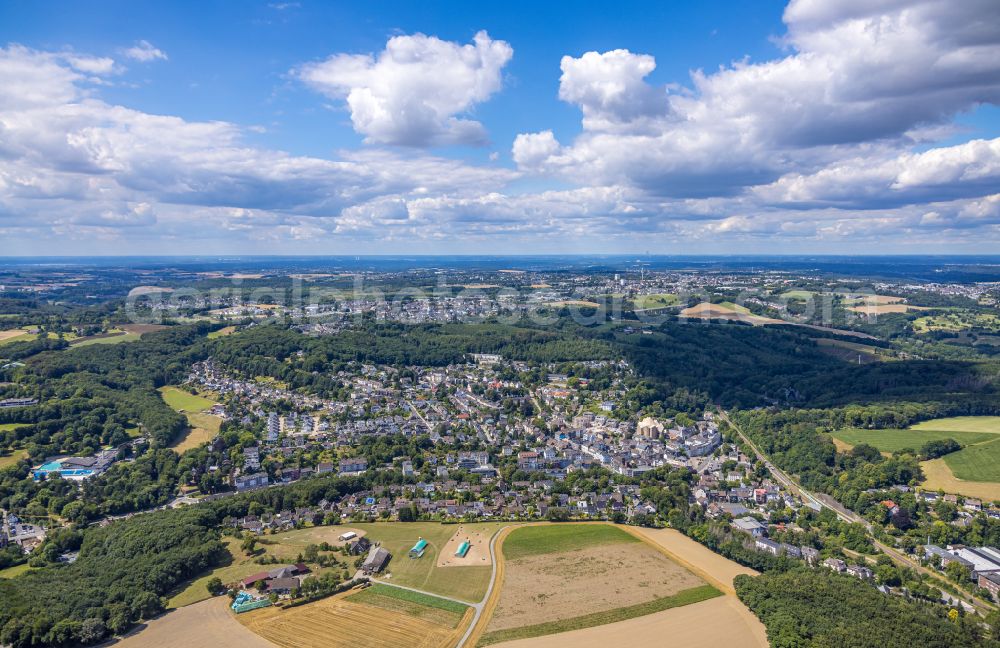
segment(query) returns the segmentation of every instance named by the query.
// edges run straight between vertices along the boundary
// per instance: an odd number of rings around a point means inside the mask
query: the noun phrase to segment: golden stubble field
[[[985,501],[1000,501],[1000,483],[995,482],[973,481],[962,480],[955,477],[943,458],[921,462],[921,467],[925,476],[925,480],[921,485],[922,489],[930,491],[942,490],[946,492],[981,499]]]
[[[768,644],[763,625],[733,596],[728,595],[611,624],[545,636],[516,640],[495,644],[495,648],[611,648],[621,646],[635,648],[686,647],[766,648]]]
[[[286,610],[272,607],[246,613],[237,617],[240,624],[280,648],[449,648],[455,644],[466,624],[466,620],[453,628],[398,612],[377,607],[346,601],[340,595]]]
[[[274,644],[255,634],[239,623],[228,607],[230,602],[228,597],[216,597],[169,612],[154,620],[122,639],[105,645],[119,648],[276,648]]]
[[[597,546],[579,550],[531,556],[507,561],[500,599],[487,630],[492,631],[538,624],[585,615],[590,613],[621,608],[673,595],[683,590],[702,585],[704,581],[644,543],[629,543]]]

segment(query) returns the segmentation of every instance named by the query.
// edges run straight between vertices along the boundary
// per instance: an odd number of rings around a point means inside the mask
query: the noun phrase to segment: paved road
[[[462,637],[456,645],[456,648],[463,648],[477,625],[483,612],[485,604],[489,599],[496,585],[497,567],[497,557],[495,548],[496,542],[502,531],[508,527],[506,526],[497,530],[491,538],[489,547],[492,569],[490,582],[487,590],[481,601],[473,606],[475,611],[473,618],[466,631]]]
[[[753,451],[759,460],[763,462],[775,480],[790,491],[798,495],[805,501],[809,501],[822,508],[829,508],[844,522],[862,524],[866,529],[871,540],[876,547],[898,563],[916,571],[939,578],[939,575],[923,566],[917,561],[895,548],[887,545],[875,538],[872,524],[856,513],[845,507],[831,496],[824,494],[815,494],[801,487],[793,478],[773,464],[768,458],[736,424],[729,418],[727,413],[720,409],[720,417],[727,422],[737,434]],[[959,588],[964,596],[958,597],[965,605],[988,611],[993,608],[967,592],[963,589]],[[943,596],[954,598],[950,593],[942,591]]]
[[[406,403],[410,406],[411,410],[420,420],[426,428],[428,432],[433,432],[433,430],[421,413],[413,404],[410,400],[406,400]]]
[[[479,621],[484,610],[485,604],[489,599],[496,585],[497,565],[495,545],[499,535],[507,526],[497,529],[490,541],[489,548],[492,566],[491,578],[486,592],[481,601],[473,603],[410,587],[401,585],[384,580],[371,581],[379,584],[427,595],[462,604],[473,608],[474,615],[466,631],[454,648],[463,648]]]

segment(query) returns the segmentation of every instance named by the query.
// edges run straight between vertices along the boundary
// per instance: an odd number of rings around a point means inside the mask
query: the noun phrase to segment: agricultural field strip
[[[520,639],[545,636],[621,622],[667,610],[697,603],[725,595],[709,583],[684,590],[673,595],[638,604],[594,612],[578,616],[530,625],[487,632],[480,641],[480,646]]]
[[[412,648],[444,648],[453,642],[455,631],[442,625],[366,604],[348,602],[343,594],[287,610],[277,608],[264,608],[236,618],[251,630],[282,648],[360,647]]]
[[[569,525],[549,525],[542,522],[510,528],[509,531],[533,527],[547,528],[553,531],[543,532],[533,543],[522,537],[515,545],[515,555],[540,555],[553,552],[573,551],[573,547],[594,547],[602,545],[628,543],[635,541],[658,552],[706,583],[697,587],[685,589],[675,595],[638,604],[589,614],[558,621],[528,626],[531,630],[521,630],[533,637],[535,633],[562,632],[614,623],[678,606],[701,601],[728,593],[732,595],[732,587],[686,560],[681,559],[656,540],[631,528],[612,526],[605,523],[580,523]],[[506,537],[501,539],[502,547],[501,552],[495,552],[500,574],[500,582],[504,581],[505,558],[510,558]],[[552,540],[550,533],[561,535],[560,530],[571,531],[576,532],[565,535],[556,542],[537,542],[541,540]],[[492,638],[487,642],[505,641],[514,637],[491,632]],[[488,617],[482,628],[470,627],[468,635],[475,629],[477,638],[482,636],[489,619]],[[500,597],[496,596],[491,602],[490,616]],[[581,538],[578,531],[593,528],[593,532],[585,532]]]

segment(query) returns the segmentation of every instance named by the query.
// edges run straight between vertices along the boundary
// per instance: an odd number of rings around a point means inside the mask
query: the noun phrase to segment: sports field
[[[610,525],[563,524],[521,527],[511,532],[504,541],[502,551],[506,562],[499,600],[479,645],[547,635],[616,622],[698,602],[721,595],[720,591],[636,536]]]
[[[448,525],[432,522],[411,523],[381,523],[357,524],[352,526],[364,531],[372,542],[381,542],[393,557],[383,577],[390,582],[469,602],[479,602],[486,592],[492,572],[490,566],[438,566],[440,552],[445,548],[458,529],[458,525]],[[476,531],[489,538],[504,524],[498,523],[463,524],[463,529]],[[408,557],[408,551],[421,537],[429,542],[422,558],[412,559]]]

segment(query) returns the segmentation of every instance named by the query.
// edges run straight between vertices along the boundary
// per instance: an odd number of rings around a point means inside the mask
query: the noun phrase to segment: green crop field
[[[936,419],[922,422],[904,430],[872,430],[846,429],[833,433],[834,438],[850,445],[867,443],[885,452],[892,452],[907,448],[917,450],[928,441],[952,438],[962,445],[963,449],[945,456],[943,460],[955,478],[966,481],[985,482],[1000,482],[1000,416],[965,416]]]
[[[533,555],[571,551],[598,545],[639,542],[637,538],[611,525],[581,524],[566,523],[549,525],[525,527],[514,530],[503,542],[503,556],[509,560]]]
[[[871,445],[884,452],[896,452],[907,448],[916,450],[929,441],[951,438],[964,446],[992,439],[995,435],[988,433],[905,429],[901,430],[893,429],[844,429],[833,433],[834,437],[850,445],[855,446],[863,443]]]
[[[944,461],[957,479],[969,481],[992,482],[1000,482],[1000,438],[969,446],[957,452],[945,456]]]
[[[14,450],[11,454],[5,455],[0,455],[0,470],[16,464],[24,458],[28,456],[28,452],[25,450]]]
[[[8,330],[0,330],[0,345],[8,343],[28,341],[37,339],[38,335],[21,329],[12,329]]]
[[[178,388],[169,386],[160,388],[160,392],[164,400],[169,406],[177,411],[182,411],[190,413],[196,413],[209,408],[216,404],[215,402],[206,398],[188,392]]]
[[[429,595],[380,584],[376,584],[346,598],[352,602],[361,603],[394,611],[402,612],[408,615],[445,625],[453,628],[457,626],[468,608],[466,605]]]
[[[905,429],[845,429],[832,433],[835,438],[850,445],[865,443],[873,446],[884,452],[893,452],[908,448],[916,450],[929,441],[952,438],[965,447],[992,441],[1000,434],[1000,417],[982,416],[966,416],[935,419],[922,422]]]
[[[816,294],[811,291],[805,290],[790,290],[779,296],[789,300],[808,301]]]
[[[739,305],[732,302],[724,301],[715,305],[725,309],[744,314],[748,314],[751,313],[750,309],[744,306]]]
[[[677,305],[680,302],[675,294],[664,293],[660,294],[638,295],[633,301],[635,309],[654,309]]]
[[[92,345],[101,345],[116,344],[136,341],[140,339],[140,334],[136,333],[130,333],[122,332],[119,334],[101,337],[93,337],[79,338],[78,340],[71,342],[71,346],[76,347],[80,347]]]
[[[486,591],[493,570],[487,566],[457,566],[437,567],[438,556],[450,538],[458,531],[459,525],[445,525],[434,522],[413,523],[376,523],[350,524],[352,528],[363,529],[372,542],[379,541],[393,556],[386,570],[392,576],[390,582],[465,601],[480,602]],[[491,535],[504,525],[500,523],[461,524],[464,529],[476,529]],[[422,558],[410,559],[407,553],[420,537],[428,541],[428,546]]]
[[[911,427],[911,429],[920,430],[978,432],[1000,434],[1000,416],[964,416],[930,420],[919,423]]]

